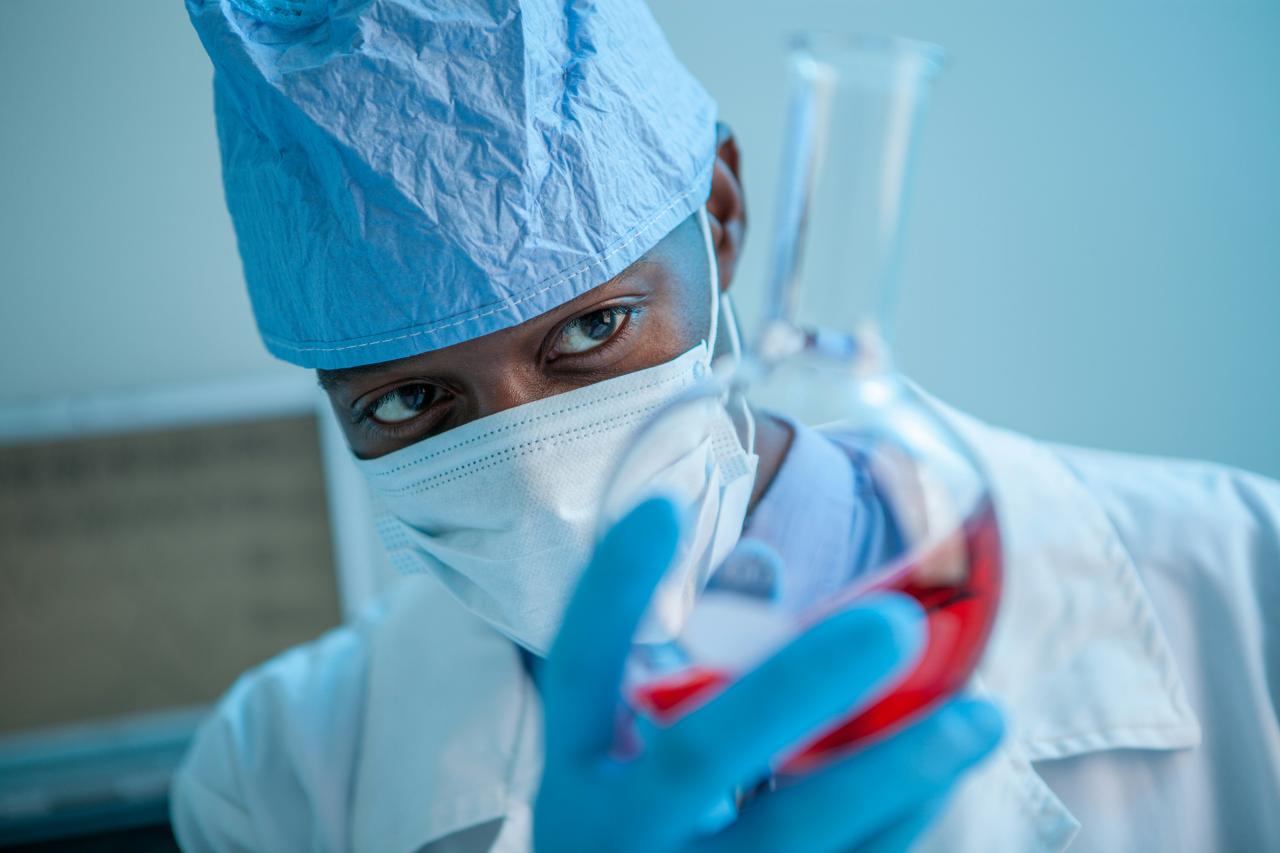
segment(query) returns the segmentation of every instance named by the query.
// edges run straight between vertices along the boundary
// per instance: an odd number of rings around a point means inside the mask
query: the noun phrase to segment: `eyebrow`
[[[381,364],[371,364],[331,370],[321,369],[316,370],[317,385],[326,392],[338,390],[358,378],[385,370],[385,366]]]

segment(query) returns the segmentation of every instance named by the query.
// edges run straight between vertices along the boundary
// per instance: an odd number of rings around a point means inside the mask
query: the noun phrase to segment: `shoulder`
[[[1274,739],[1280,704],[1280,682],[1276,678],[1280,641],[1275,614],[1280,611],[1280,483],[1262,477],[1215,464],[1129,456],[1088,450],[1058,449],[1063,461],[1078,475],[1111,522],[1157,612],[1164,633],[1172,647],[1202,723],[1217,734],[1211,740],[1221,752],[1230,742],[1240,762],[1257,755],[1258,743]],[[1269,734],[1244,740],[1239,733],[1257,730],[1242,723],[1251,718]],[[1231,720],[1229,733],[1220,723]]]
[[[185,850],[206,850],[234,848],[265,849],[308,847],[342,849],[346,808],[359,747],[373,630],[383,617],[383,606],[368,611],[355,623],[331,631],[309,643],[291,649],[240,676],[199,730],[173,785],[171,810],[176,833]]]
[[[1053,447],[1054,452],[1076,474],[1105,512],[1141,570],[1173,573],[1190,570],[1273,590],[1277,586],[1267,578],[1280,578],[1280,482],[1218,464],[1139,456],[1077,448]]]
[[[184,850],[269,849],[417,849],[429,841],[506,815],[512,791],[524,791],[536,776],[538,707],[513,645],[455,602],[438,582],[426,576],[402,579],[380,604],[356,622],[282,654],[240,677],[202,727],[172,789],[171,808],[174,828]],[[458,773],[459,754],[464,754],[467,771]]]

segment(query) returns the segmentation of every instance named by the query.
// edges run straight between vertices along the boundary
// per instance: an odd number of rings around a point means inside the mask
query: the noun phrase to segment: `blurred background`
[[[954,59],[936,86],[919,153],[896,342],[899,359],[909,374],[940,398],[992,422],[1064,442],[1219,461],[1280,476],[1280,189],[1280,5],[1270,0],[1001,2],[653,0],[652,7],[679,54],[711,90],[740,139],[753,224],[738,289],[743,312],[751,320],[764,277],[784,95],[785,34],[805,26],[908,35],[944,44]],[[127,4],[3,0],[7,19],[0,38],[0,351],[0,404],[34,396],[294,372],[268,358],[255,335],[221,192],[211,107],[210,68],[178,0],[136,0]]]
[[[211,100],[211,70],[178,0],[0,2],[0,362],[0,695],[29,697],[0,720],[0,844],[6,817],[37,818],[62,800],[33,798],[27,780],[83,778],[84,756],[132,737],[155,794],[201,707],[225,689],[231,674],[350,615],[367,593],[368,531],[343,528],[350,480],[303,371],[269,359],[256,337],[221,189]],[[934,89],[918,155],[896,336],[897,360],[926,390],[978,417],[1046,439],[1130,451],[1201,458],[1280,476],[1280,12],[1275,0],[1014,2],[650,0],[678,54],[710,89],[740,141],[752,225],[736,293],[744,322],[754,324],[764,284],[784,102],[786,35],[804,27],[903,35],[941,43],[953,58]],[[84,818],[80,829],[134,825],[163,818],[162,801],[124,818]],[[219,630],[241,640],[191,676],[180,649],[220,650]],[[149,671],[173,674],[168,686],[119,681],[147,653]],[[120,506],[166,508],[134,529],[112,522]],[[152,714],[142,729],[103,729],[94,719],[141,712]],[[75,530],[55,524],[71,495],[82,504]],[[30,731],[87,720],[85,729],[31,740]],[[224,610],[209,607],[199,577],[214,577]],[[258,465],[241,451],[268,446],[288,448]],[[75,653],[55,666],[48,655],[59,639]],[[261,525],[265,511],[289,513],[289,525]],[[118,646],[101,646],[90,630],[114,633]],[[243,626],[217,622],[231,611],[244,613]],[[156,540],[160,528],[189,538]],[[84,787],[80,807],[101,791]]]

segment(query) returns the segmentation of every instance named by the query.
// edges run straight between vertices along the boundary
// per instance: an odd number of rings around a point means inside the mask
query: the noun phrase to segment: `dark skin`
[[[706,252],[696,217],[690,217],[620,275],[567,303],[522,324],[455,345],[407,358],[351,369],[317,372],[353,452],[360,458],[376,458],[472,421],[513,407],[672,360],[704,339],[710,324]],[[732,135],[721,127],[711,192],[706,204],[718,263],[721,291],[728,290],[741,252],[746,224],[745,202],[740,181],[738,148]],[[757,502],[778,469],[790,441],[790,429],[772,417],[757,417],[756,449],[761,461],[751,503]]]

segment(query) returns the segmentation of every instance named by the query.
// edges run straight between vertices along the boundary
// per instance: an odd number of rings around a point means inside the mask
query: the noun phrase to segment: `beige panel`
[[[315,418],[302,416],[274,420],[0,447],[0,697],[0,733],[213,700],[246,668],[339,622],[339,608]]]

